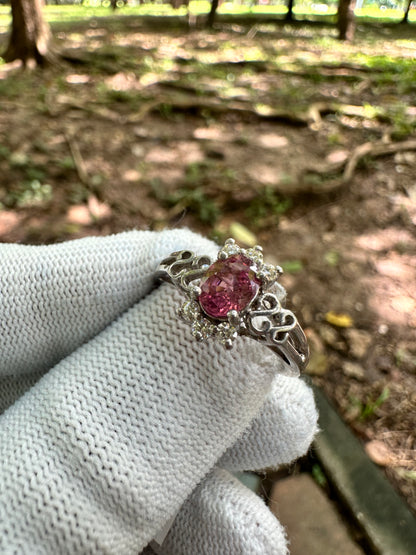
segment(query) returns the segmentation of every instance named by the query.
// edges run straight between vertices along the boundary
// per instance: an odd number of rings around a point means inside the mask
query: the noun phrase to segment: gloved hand
[[[210,242],[185,230],[158,232],[132,232],[105,238],[91,238],[45,247],[0,245],[2,265],[0,271],[0,401],[6,410],[0,417],[0,553],[138,553],[179,510],[162,548],[167,553],[223,553],[216,541],[230,542],[229,553],[284,553],[285,543],[281,528],[259,499],[245,493],[224,468],[256,469],[288,462],[305,452],[316,430],[316,414],[311,393],[300,379],[279,376],[279,357],[249,338],[239,338],[233,351],[226,351],[216,342],[196,343],[189,329],[175,314],[182,296],[168,283],[154,289],[154,273],[160,261],[174,250],[188,249],[215,257],[217,248]],[[260,520],[249,513],[261,506],[266,524],[256,527],[275,536],[278,543],[260,550],[264,534],[258,534],[257,551],[253,551],[239,524]]]
[[[227,450],[214,469],[183,505],[161,547],[153,543],[156,553],[163,555],[194,554],[229,554],[284,555],[288,553],[284,530],[260,498],[244,486],[226,470],[261,470],[290,462],[306,451],[316,430],[316,412],[309,390],[300,379],[283,376],[276,376],[259,414],[235,444]]]

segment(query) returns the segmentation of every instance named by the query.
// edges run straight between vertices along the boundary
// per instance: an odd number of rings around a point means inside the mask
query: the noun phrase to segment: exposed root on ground
[[[367,142],[360,145],[351,151],[348,157],[341,161],[336,163],[324,165],[318,168],[305,169],[299,177],[301,185],[302,192],[323,193],[331,192],[347,184],[351,181],[358,166],[364,158],[375,158],[392,154],[399,152],[416,150],[416,139],[404,140],[406,141],[388,143],[382,142]],[[334,177],[341,172],[342,172],[342,176]]]
[[[65,128],[64,135],[68,145],[74,165],[81,183],[91,190],[91,184],[89,175],[83,158],[78,144],[75,138],[74,133]]]

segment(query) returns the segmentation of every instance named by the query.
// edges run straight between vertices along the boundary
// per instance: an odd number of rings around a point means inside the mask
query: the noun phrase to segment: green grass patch
[[[277,224],[280,216],[286,212],[292,205],[292,201],[288,198],[285,198],[280,195],[272,188],[266,186],[260,190],[258,194],[251,202],[245,213],[246,217],[254,227],[259,228],[266,227]]]
[[[99,1],[92,1],[79,5],[49,5],[44,7],[44,13],[48,22],[61,24],[97,18],[114,17],[114,13],[105,1],[103,6]],[[255,5],[248,3],[239,4],[232,2],[224,2],[218,9],[218,14],[227,15],[256,15],[275,16],[280,19],[287,13],[287,5],[283,2],[277,4]],[[118,9],[115,17],[138,16],[184,16],[188,13],[184,6],[175,11],[170,4],[156,3],[149,3],[133,6],[124,6]],[[296,3],[293,12],[296,19],[312,19],[318,21],[333,21],[336,14],[336,4],[325,5],[324,3]],[[401,21],[403,15],[403,9],[382,9],[377,6],[373,5],[357,9],[355,13],[358,20],[366,21],[387,22]],[[211,3],[206,0],[193,0],[189,7],[191,13],[196,15],[209,13]],[[7,30],[11,19],[9,6],[0,6],[0,32]],[[416,22],[416,10],[412,9],[409,15],[409,22]]]
[[[280,265],[284,272],[291,274],[295,274],[300,272],[302,271],[304,267],[302,262],[303,261],[294,259],[295,260],[289,260],[283,261]]]
[[[363,422],[369,419],[375,415],[378,408],[382,406],[389,397],[390,393],[389,389],[386,385],[378,397],[374,398],[369,397],[364,401],[363,401],[353,396],[350,399],[352,404],[358,408],[359,412],[359,420]]]
[[[52,186],[46,183],[42,183],[37,179],[32,179],[21,183],[5,194],[0,204],[8,208],[38,206],[48,203],[52,199],[53,193]]]

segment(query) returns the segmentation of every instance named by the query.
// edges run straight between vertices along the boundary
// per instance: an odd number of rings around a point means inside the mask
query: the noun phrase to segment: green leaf
[[[284,272],[290,273],[292,274],[301,272],[304,269],[303,264],[301,260],[286,260],[280,264]]]

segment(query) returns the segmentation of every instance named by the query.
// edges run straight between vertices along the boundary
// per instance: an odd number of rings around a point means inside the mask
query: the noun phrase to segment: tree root
[[[6,63],[0,66],[0,79],[4,78],[9,77],[10,73],[15,72],[13,71],[21,70],[23,66],[23,64],[21,60],[14,60],[16,61]]]
[[[355,172],[360,162],[366,157],[376,158],[405,151],[416,150],[416,140],[410,139],[400,142],[393,143],[375,142],[367,142],[360,145],[351,151],[350,155],[343,161],[318,168],[310,168],[303,171],[299,176],[300,188],[302,192],[321,193],[326,193],[331,192],[351,182]],[[341,172],[343,174],[339,177],[333,177]]]
[[[91,189],[90,177],[87,170],[77,142],[76,142],[74,134],[69,131],[65,129],[64,131],[64,135],[68,145],[74,165],[81,183],[89,189]]]
[[[379,118],[383,121],[389,121],[389,115],[381,109],[373,107],[370,112],[365,107],[361,106],[332,103],[314,103],[305,110],[297,112],[276,109],[269,105],[256,105],[240,100],[226,100],[213,96],[198,96],[169,83],[166,88],[178,90],[167,94],[163,90],[163,83],[158,83],[156,87],[152,86],[152,97],[144,101],[139,109],[128,115],[123,115],[104,107],[89,105],[83,105],[69,98],[56,109],[56,103],[49,102],[53,107],[54,116],[63,109],[76,109],[83,110],[98,117],[122,124],[136,124],[144,119],[149,113],[161,111],[164,106],[168,106],[174,112],[210,111],[217,114],[234,112],[242,115],[283,122],[290,125],[319,127],[322,122],[322,116],[329,113],[337,113],[352,117],[369,118]],[[416,139],[410,139],[402,142],[366,142],[352,150],[346,158],[339,162],[304,169],[297,176],[298,187],[291,188],[291,193],[308,193],[321,194],[334,191],[351,181],[360,162],[366,157],[374,158],[388,155],[407,150],[416,150]],[[84,171],[83,164],[72,136],[65,134],[80,179],[84,184],[89,185],[88,175]],[[415,108],[410,106],[407,110],[410,117],[414,114]]]
[[[317,102],[299,110],[276,107],[270,104],[262,103],[254,104],[249,101],[238,99],[221,98],[221,91],[214,89],[203,90],[177,80],[172,81],[161,81],[137,93],[144,94],[149,98],[144,98],[140,109],[129,115],[122,115],[113,110],[91,104],[83,104],[70,98],[59,102],[59,107],[53,107],[54,114],[70,109],[84,110],[101,118],[124,124],[135,123],[142,120],[148,113],[158,111],[164,106],[169,106],[172,112],[204,112],[208,111],[218,114],[233,112],[243,116],[255,117],[262,120],[278,121],[295,126],[308,126],[315,130],[321,128],[323,116],[330,114],[338,114],[353,118],[376,119],[382,122],[390,122],[392,118],[384,108],[376,106],[368,107],[331,102]],[[414,118],[416,107],[407,107],[406,114],[409,118]]]
[[[368,142],[361,145],[354,149],[345,167],[343,174],[343,179],[344,183],[348,183],[352,178],[356,168],[359,163],[365,156],[378,157],[396,153],[401,151],[416,150],[416,140],[409,140],[395,143],[374,143]]]

